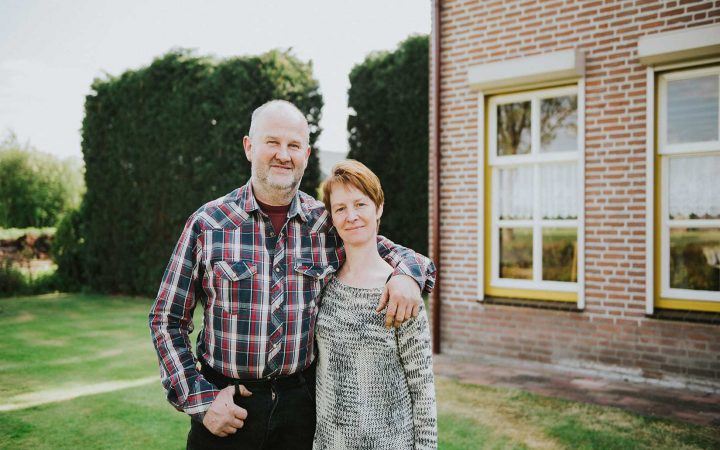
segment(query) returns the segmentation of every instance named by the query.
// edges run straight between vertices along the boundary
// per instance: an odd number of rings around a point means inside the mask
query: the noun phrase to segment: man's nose
[[[276,153],[275,158],[281,161],[288,161],[291,159],[290,156],[287,146],[283,145],[281,145]]]

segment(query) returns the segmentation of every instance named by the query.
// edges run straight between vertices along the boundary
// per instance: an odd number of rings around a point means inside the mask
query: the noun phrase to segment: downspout
[[[440,354],[441,306],[441,283],[440,270],[441,266],[440,243],[440,136],[440,90],[440,22],[441,0],[433,0],[433,26],[432,30],[433,60],[432,75],[434,91],[433,98],[432,116],[433,124],[433,135],[432,152],[434,161],[433,174],[432,216],[433,230],[432,255],[437,269],[435,284],[432,294],[432,321],[433,327],[432,334],[433,354]]]

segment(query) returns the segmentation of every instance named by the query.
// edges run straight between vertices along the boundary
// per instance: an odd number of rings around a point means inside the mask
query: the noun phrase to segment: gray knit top
[[[435,449],[437,445],[436,407],[430,338],[427,315],[422,305],[418,317],[405,323],[397,330],[384,328],[384,313],[374,312],[382,293],[382,288],[365,289],[346,286],[334,277],[325,288],[315,329],[318,352],[316,393],[317,405],[317,424],[313,449],[393,449]]]

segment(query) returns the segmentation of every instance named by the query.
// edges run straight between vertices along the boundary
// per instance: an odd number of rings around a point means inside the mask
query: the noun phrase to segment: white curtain
[[[498,169],[499,216],[500,219],[531,219],[533,212],[533,173],[532,166],[521,166],[521,167]]]
[[[541,218],[546,219],[576,219],[577,215],[579,198],[577,172],[577,163],[562,163],[560,164],[543,164],[539,166],[540,206]],[[498,169],[499,185],[499,219],[533,219],[533,165],[528,165],[514,168]]]
[[[687,219],[692,215],[702,219],[707,218],[720,219],[720,155],[707,155],[709,156],[669,157],[669,216],[676,219]]]
[[[541,217],[544,219],[573,219],[577,218],[579,196],[578,194],[577,163],[564,164],[544,164],[540,166],[540,187]]]

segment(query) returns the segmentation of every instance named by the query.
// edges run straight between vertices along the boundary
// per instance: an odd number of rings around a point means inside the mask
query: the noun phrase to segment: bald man
[[[308,121],[295,104],[275,99],[254,110],[248,135],[243,140],[245,155],[252,165],[249,183],[216,200],[207,203],[190,216],[171,257],[149,317],[152,337],[159,359],[162,382],[169,402],[192,417],[187,449],[312,449],[315,421],[314,330],[320,291],[343,262],[344,254],[322,204],[298,189],[310,155]],[[420,290],[432,288],[434,267],[428,259],[382,238],[378,243],[380,253],[395,269],[378,308],[380,313],[388,303],[385,324],[398,326],[417,314],[421,301]],[[202,327],[197,339],[196,358],[191,349],[192,313],[199,300],[203,308]]]

